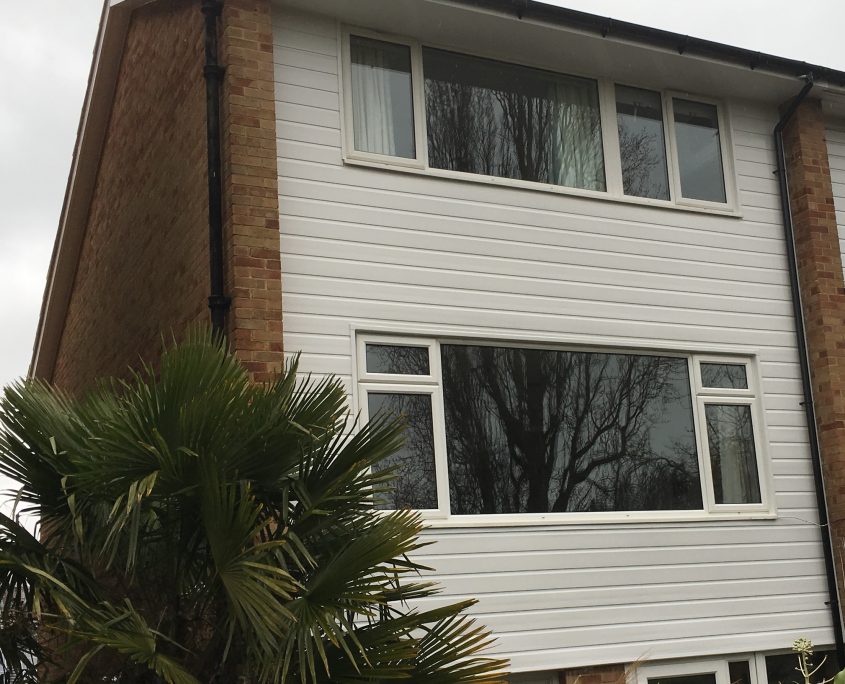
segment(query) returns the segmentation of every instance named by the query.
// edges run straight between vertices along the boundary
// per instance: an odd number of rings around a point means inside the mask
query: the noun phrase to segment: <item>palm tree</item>
[[[401,424],[381,419],[356,429],[347,412],[345,391],[337,379],[298,381],[296,359],[271,384],[253,385],[238,360],[204,331],[192,331],[183,343],[166,345],[157,368],[145,366],[124,381],[110,380],[79,401],[37,380],[8,386],[0,407],[0,473],[21,482],[17,514],[0,516],[0,667],[9,681],[124,682],[378,682],[395,680],[434,683],[502,681],[504,662],[478,655],[491,641],[488,631],[463,614],[472,600],[448,605],[426,600],[438,590],[417,576],[422,567],[408,557],[420,548],[421,516],[409,510],[377,511],[374,502],[388,491],[391,472],[371,468],[402,445]],[[34,535],[20,521],[20,514],[38,516],[40,530]]]

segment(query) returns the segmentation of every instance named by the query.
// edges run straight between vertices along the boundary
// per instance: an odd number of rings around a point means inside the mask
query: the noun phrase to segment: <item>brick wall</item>
[[[226,67],[221,114],[223,134],[223,184],[227,202],[224,209],[227,261],[227,289],[232,299],[228,319],[228,327],[231,345],[257,381],[268,379],[283,364],[282,343],[282,320],[277,161],[272,34],[269,0],[226,0],[222,18],[221,61]]]
[[[199,0],[159,0],[134,11],[130,25],[86,231],[52,379],[59,386],[77,393],[99,376],[122,374],[140,358],[152,361],[158,353],[161,334],[178,333],[193,321],[208,321],[207,299],[209,292],[207,163],[204,64],[204,23]],[[221,100],[226,288],[232,302],[226,323],[230,342],[256,380],[268,379],[282,364],[281,290],[272,39],[269,0],[226,0],[221,20],[220,61],[226,68]]]
[[[203,21],[197,3],[191,0],[162,0],[136,10],[131,20],[87,227],[52,380],[69,391],[80,391],[97,376],[120,374],[140,357],[151,359],[158,351],[161,332],[182,329],[188,322],[207,319],[208,273],[207,199],[204,83],[202,78],[203,52]]]
[[[808,99],[799,107],[784,134],[790,197],[795,233],[800,285],[812,372],[812,380],[829,513],[833,535],[840,596],[844,596],[845,561],[842,551],[845,540],[845,291],[823,119],[820,102]]]

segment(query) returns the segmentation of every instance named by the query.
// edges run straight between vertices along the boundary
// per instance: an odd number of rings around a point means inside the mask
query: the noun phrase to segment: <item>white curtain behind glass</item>
[[[392,44],[352,36],[351,41],[351,61],[354,145],[356,150],[392,156],[414,157],[412,101],[410,75],[410,54],[407,46]]]
[[[711,404],[706,407],[706,415],[711,462],[721,483],[721,499],[717,490],[717,503],[758,503],[760,499],[759,481],[756,469],[756,460],[750,407],[742,405],[719,405]]]
[[[595,82],[572,80],[558,82],[553,85],[552,92],[556,105],[557,114],[551,137],[551,182],[558,185],[602,191],[606,189],[599,108]]]

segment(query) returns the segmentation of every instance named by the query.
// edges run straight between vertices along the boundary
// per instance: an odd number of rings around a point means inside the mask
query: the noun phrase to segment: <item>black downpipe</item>
[[[803,389],[803,404],[807,420],[818,511],[821,531],[829,597],[829,604],[833,625],[837,660],[840,668],[845,664],[845,649],[835,569],[835,560],[832,533],[830,526],[825,493],[821,454],[811,378],[811,367],[806,338],[806,331],[800,292],[794,230],[788,187],[783,131],[797,109],[813,87],[813,76],[809,74],[805,85],[784,112],[773,131],[776,154],[777,172],[781,201],[781,208],[785,233],[791,294],[797,337]]]
[[[206,62],[203,71],[206,83],[207,117],[209,249],[210,261],[210,295],[208,299],[213,333],[217,336],[224,334],[226,313],[229,308],[230,300],[225,294],[223,241],[222,178],[220,121],[220,89],[225,69],[218,64],[218,19],[222,10],[222,0],[202,0],[201,9],[205,19],[205,54]]]

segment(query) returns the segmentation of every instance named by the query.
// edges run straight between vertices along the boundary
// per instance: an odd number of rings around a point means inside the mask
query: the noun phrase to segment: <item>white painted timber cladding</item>
[[[840,122],[837,127],[827,127],[826,134],[830,169],[839,238],[840,250],[842,257],[844,272],[845,270],[845,122]]]
[[[646,347],[662,343],[701,349],[739,344],[759,355],[778,512],[777,520],[647,524],[558,525],[432,530],[426,535],[438,541],[419,559],[435,567],[445,589],[442,601],[479,597],[475,613],[496,632],[497,652],[511,657],[514,671],[785,648],[801,634],[821,645],[832,641],[805,423],[800,405],[801,392],[770,133],[777,117],[776,110],[739,102],[730,103],[742,218],[662,209],[344,165],[342,161],[338,91],[337,26],[329,19],[276,11],[274,25],[285,350],[302,352],[302,372],[339,375],[352,393],[351,326],[415,325],[434,331],[549,337],[578,335],[585,342]]]

